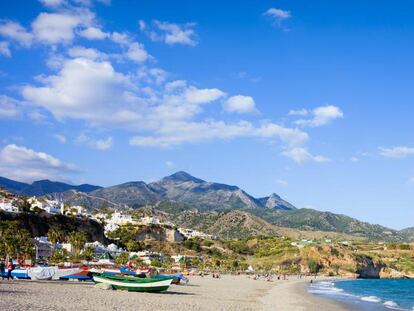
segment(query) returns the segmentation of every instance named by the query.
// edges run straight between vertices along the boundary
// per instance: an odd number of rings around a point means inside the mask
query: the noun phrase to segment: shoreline
[[[341,311],[347,311],[352,310],[351,306],[336,300],[319,296],[308,292],[309,283],[310,279],[303,278],[305,279],[299,279],[284,281],[280,281],[280,283],[276,283],[261,300],[264,306],[265,311],[281,310],[292,311],[306,311],[310,310],[321,311],[330,311],[334,310]],[[320,278],[315,281],[321,281],[326,280],[326,278]]]
[[[0,282],[0,310],[77,310],[109,310],[113,309],[136,310],[136,306],[140,306],[140,310],[156,310],[165,311],[173,309],[192,310],[233,310],[237,311],[246,310],[258,310],[309,311],[354,310],[352,306],[335,300],[319,296],[308,292],[310,278],[302,278],[292,277],[287,280],[276,280],[272,282],[268,282],[262,279],[257,280],[244,276],[223,275],[221,279],[214,279],[210,276],[202,277],[191,277],[189,285],[172,285],[166,292],[158,293],[137,293],[118,290],[104,290],[96,288],[91,283],[64,281],[34,281],[24,280]],[[331,279],[322,277],[313,280],[317,282]]]

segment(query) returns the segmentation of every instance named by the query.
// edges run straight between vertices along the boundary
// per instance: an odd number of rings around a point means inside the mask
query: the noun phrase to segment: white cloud
[[[75,33],[75,29],[78,27],[88,27],[93,23],[94,16],[89,10],[79,10],[78,11],[69,13],[40,13],[36,19],[32,23],[33,34],[38,41],[49,44],[69,43],[74,39]]]
[[[354,156],[355,157],[352,157],[350,158],[351,162],[358,162],[361,160],[359,158]]]
[[[290,110],[288,114],[290,116],[304,116],[308,115],[309,111],[306,109],[301,109],[297,110]]]
[[[93,40],[102,40],[108,37],[109,35],[100,29],[96,27],[89,27],[79,32],[79,35],[88,39]]]
[[[89,59],[94,60],[99,59],[103,59],[107,58],[107,55],[95,49],[91,48],[87,48],[80,46],[71,47],[68,51],[69,56],[75,58],[80,57]]]
[[[132,145],[149,147],[164,148],[177,145],[184,143],[195,143],[216,140],[229,140],[238,138],[249,137],[273,139],[278,139],[285,143],[292,145],[300,144],[307,140],[307,134],[295,129],[284,128],[276,124],[265,124],[259,127],[255,127],[252,123],[245,121],[241,121],[237,123],[229,124],[222,121],[208,121],[204,122],[179,122],[166,124],[156,132],[156,135],[150,136],[136,136],[130,139],[130,144]]]
[[[13,118],[17,117],[21,114],[21,110],[20,103],[19,101],[15,99],[5,95],[0,95],[0,119]]]
[[[271,16],[278,19],[287,19],[291,17],[291,15],[290,11],[285,10],[281,9],[273,8],[269,8],[265,13],[266,15],[270,15]]]
[[[414,155],[414,147],[400,146],[396,146],[398,147],[386,148],[380,147],[379,149],[380,151],[380,155],[390,158],[402,158],[406,157],[410,155]]]
[[[319,127],[330,123],[335,120],[343,117],[343,113],[339,107],[331,105],[323,106],[316,108],[310,112],[312,114],[312,118],[308,119],[302,119],[295,121],[295,124],[302,126]]]
[[[132,38],[126,33],[113,32],[112,34],[111,32],[110,39],[114,42],[123,45],[127,45],[131,43],[132,42]]]
[[[60,160],[46,153],[35,151],[31,149],[13,144],[10,144],[0,149],[0,175],[13,179],[26,182],[30,182],[41,179],[64,180],[68,179],[64,176],[67,174],[79,172],[74,165],[64,163]]]
[[[28,117],[36,123],[42,123],[46,121],[47,120],[47,116],[41,112],[37,111],[32,111],[28,113]]]
[[[62,144],[64,144],[68,141],[67,140],[65,136],[61,134],[53,134],[52,137],[56,139],[56,140]]]
[[[96,139],[85,134],[81,134],[76,138],[75,142],[78,144],[82,144],[98,150],[108,150],[112,148],[113,144],[113,139],[112,137],[108,137],[104,139]]]
[[[11,52],[9,47],[9,43],[5,41],[0,41],[0,55],[2,55],[6,57],[11,57]]]
[[[139,63],[143,62],[147,60],[151,57],[145,49],[143,45],[137,42],[135,42],[130,45],[128,50],[125,55],[129,60]]]
[[[253,98],[249,96],[237,95],[228,98],[224,103],[224,109],[229,112],[233,112],[242,114],[245,113],[251,113],[256,111],[255,104],[255,102]]]
[[[263,14],[271,17],[275,26],[282,28],[285,30],[288,30],[281,27],[283,26],[283,22],[291,18],[291,14],[290,11],[285,10],[276,8],[270,8]]]
[[[51,8],[56,8],[61,6],[65,4],[67,2],[64,0],[38,0],[45,6]]]
[[[23,26],[16,22],[12,21],[4,21],[0,22],[0,35],[16,41],[22,45],[23,46],[27,47],[31,45],[33,41],[33,35],[24,28]]]
[[[140,30],[145,34],[153,41],[161,41],[167,44],[171,45],[180,44],[194,46],[197,44],[196,35],[194,29],[195,23],[187,23],[183,25],[180,25],[172,23],[155,20],[152,22],[152,26],[148,26],[144,21],[140,20],[139,23]]]
[[[302,163],[310,161],[319,162],[328,162],[331,160],[327,158],[320,155],[312,155],[306,148],[300,147],[296,147],[289,150],[282,152],[282,156],[283,155],[290,158],[296,162],[298,163]]]
[[[57,119],[62,120],[67,118],[85,120],[91,125],[108,128],[122,128],[141,133],[130,140],[131,145],[159,147],[165,147],[177,145],[183,143],[201,142],[216,139],[230,139],[244,137],[252,137],[279,140],[291,146],[302,144],[307,141],[308,135],[301,130],[288,128],[272,123],[264,123],[259,126],[242,120],[235,123],[228,123],[203,116],[204,106],[215,103],[226,94],[217,88],[208,88],[202,89],[189,85],[184,81],[173,81],[152,87],[140,85],[145,81],[139,79],[141,75],[125,75],[115,71],[111,64],[107,61],[96,61],[84,58],[66,59],[61,69],[56,75],[44,77],[40,82],[42,86],[24,86],[22,93],[23,97],[29,102],[40,106],[51,112]]]

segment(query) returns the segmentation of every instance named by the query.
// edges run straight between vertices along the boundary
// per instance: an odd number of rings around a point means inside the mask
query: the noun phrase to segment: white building
[[[18,209],[17,207],[13,205],[13,201],[2,197],[0,199],[0,210],[4,210],[3,211],[16,213],[20,211]]]
[[[116,230],[121,226],[117,225],[119,224],[109,223],[105,225],[104,229],[105,233],[112,232]]]
[[[209,235],[202,232],[191,229],[183,228],[178,228],[178,231],[187,238],[193,238],[197,237],[207,239],[211,239],[212,237],[212,235]]]
[[[122,212],[115,211],[112,215],[111,219],[108,221],[106,222],[111,223],[112,223],[120,225],[131,223],[134,223],[132,216],[121,213]]]
[[[131,258],[135,256],[136,256],[142,260],[144,264],[150,265],[152,260],[157,260],[163,263],[164,257],[161,253],[157,253],[145,250],[145,251],[134,252],[130,252],[129,257]]]
[[[147,216],[148,217],[144,217],[140,219],[140,224],[147,225],[160,225],[161,223],[161,222],[158,218]]]

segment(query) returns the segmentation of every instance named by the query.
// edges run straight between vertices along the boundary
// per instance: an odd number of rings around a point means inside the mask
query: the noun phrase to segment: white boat
[[[57,280],[63,277],[71,275],[78,273],[82,271],[80,268],[60,268],[56,266],[47,266],[43,267],[38,267],[30,268],[28,272],[29,277],[33,280]]]

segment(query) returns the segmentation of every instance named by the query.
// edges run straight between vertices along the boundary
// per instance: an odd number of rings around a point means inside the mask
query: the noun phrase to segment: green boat
[[[102,283],[110,285],[115,289],[143,292],[159,292],[167,290],[174,278],[161,279],[151,278],[139,278],[132,276],[108,275],[102,274],[93,276],[94,283]]]

